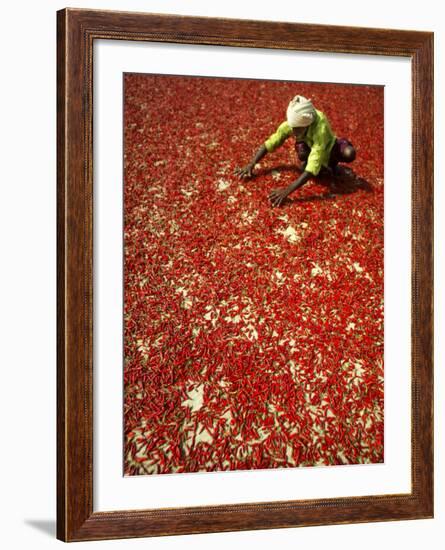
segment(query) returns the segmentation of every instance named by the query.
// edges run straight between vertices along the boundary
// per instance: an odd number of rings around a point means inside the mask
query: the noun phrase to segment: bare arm
[[[235,174],[242,178],[249,178],[253,177],[253,170],[256,164],[267,154],[267,150],[264,144],[262,144],[255,154],[255,155],[250,163],[243,167],[239,167],[235,169]]]
[[[310,172],[304,171],[297,180],[290,184],[287,188],[274,190],[270,193],[269,198],[273,206],[280,206],[287,197],[289,195],[297,189],[301,187],[310,179],[312,175]]]

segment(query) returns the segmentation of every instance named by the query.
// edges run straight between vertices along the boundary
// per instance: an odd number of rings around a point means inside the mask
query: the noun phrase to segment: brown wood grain
[[[58,326],[57,349],[58,364],[57,475],[57,537],[63,541],[89,540],[332,524],[426,518],[433,517],[433,177],[433,34],[425,32],[344,27],[132,13],[66,9],[57,13],[57,162],[58,184],[57,216]],[[93,43],[98,38],[282,49],[321,52],[338,52],[411,57],[413,103],[412,120],[412,489],[408,494],[226,505],[143,511],[93,512],[93,249],[92,81]]]

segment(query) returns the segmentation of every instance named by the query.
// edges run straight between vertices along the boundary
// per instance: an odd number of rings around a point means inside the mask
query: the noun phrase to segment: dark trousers
[[[352,162],[351,158],[346,158],[343,154],[343,150],[348,146],[352,147],[352,143],[345,138],[337,138],[334,144],[330,154],[329,163],[329,167],[334,168],[340,162]],[[312,149],[303,141],[297,141],[295,144],[295,149],[298,157],[301,162],[306,162]]]

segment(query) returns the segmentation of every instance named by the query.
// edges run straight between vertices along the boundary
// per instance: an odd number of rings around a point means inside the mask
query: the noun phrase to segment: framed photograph
[[[58,11],[58,539],[75,541],[426,518],[433,518],[433,248],[433,33],[74,9]]]

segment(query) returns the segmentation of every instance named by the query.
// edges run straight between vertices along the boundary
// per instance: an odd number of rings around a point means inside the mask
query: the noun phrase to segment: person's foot
[[[332,174],[335,178],[340,179],[349,179],[354,176],[354,174],[353,170],[346,166],[338,164],[334,167],[332,167]]]
[[[333,172],[331,167],[325,167],[323,166],[320,171],[320,176],[322,176],[329,177],[333,175]]]

